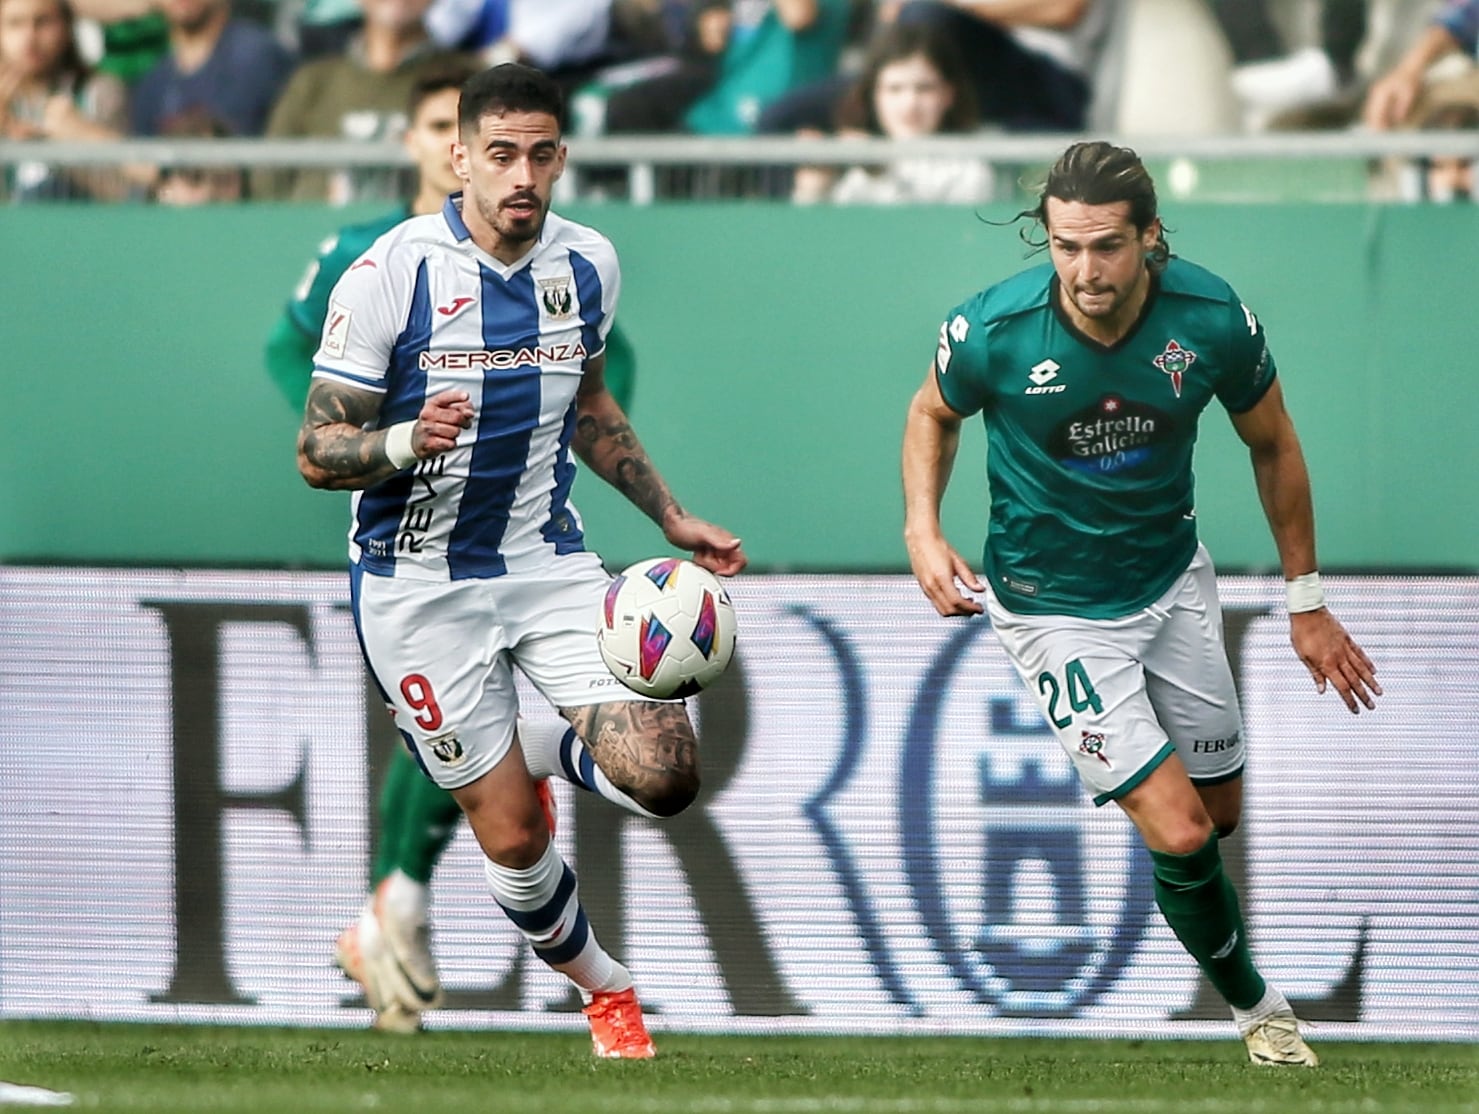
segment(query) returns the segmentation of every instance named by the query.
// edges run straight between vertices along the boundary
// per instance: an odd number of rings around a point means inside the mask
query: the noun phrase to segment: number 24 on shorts
[[[1065,684],[1061,686],[1057,677],[1050,671],[1043,671],[1037,679],[1038,691],[1047,697],[1047,713],[1054,727],[1061,730],[1070,726],[1073,721],[1073,714],[1091,709],[1096,713],[1102,713],[1103,704],[1079,659],[1073,659],[1065,665]],[[1060,704],[1065,688],[1071,712],[1060,717]]]

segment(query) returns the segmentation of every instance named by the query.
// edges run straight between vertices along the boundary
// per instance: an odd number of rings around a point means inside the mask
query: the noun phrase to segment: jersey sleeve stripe
[[[383,382],[362,378],[342,371],[338,369],[329,368],[322,365],[315,365],[313,377],[328,379],[350,386],[380,394],[385,394],[386,387]]]

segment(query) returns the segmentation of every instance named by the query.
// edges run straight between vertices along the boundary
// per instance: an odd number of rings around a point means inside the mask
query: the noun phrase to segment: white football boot
[[[363,987],[367,1003],[375,1013],[374,1028],[396,1032],[415,1032],[421,1027],[421,1014],[440,1005],[442,999],[441,988],[429,946],[429,930],[423,902],[416,900],[406,901],[399,889],[417,884],[395,873],[381,883],[366,904],[357,921],[342,932],[336,945],[336,963],[345,974]]]
[[[1281,1011],[1261,1021],[1243,1035],[1252,1063],[1264,1065],[1291,1065],[1315,1067],[1319,1064],[1318,1057],[1300,1035],[1297,1020],[1292,1011]]]

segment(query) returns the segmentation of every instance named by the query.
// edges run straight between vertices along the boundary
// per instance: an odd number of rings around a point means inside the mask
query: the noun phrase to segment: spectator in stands
[[[644,65],[633,67],[622,73],[603,75],[598,83],[580,91],[573,99],[572,108],[582,131],[647,134],[682,131],[687,110],[716,84],[732,27],[729,0],[699,0],[682,6],[681,20],[662,25],[663,44],[657,58]]]
[[[16,140],[109,140],[121,137],[127,114],[126,90],[115,76],[93,72],[82,62],[76,45],[71,11],[66,0],[0,0],[0,137]],[[98,176],[79,171],[58,174],[42,162],[20,164],[11,172],[6,192],[19,199],[85,197],[98,193],[102,186]]]
[[[700,4],[697,19],[697,52],[687,60],[689,64],[676,73],[637,84],[613,94],[607,102],[605,124],[609,132],[653,132],[679,129],[706,135],[744,134],[755,130],[764,109],[779,98],[833,73],[846,38],[850,13],[849,0],[735,0],[726,13],[718,5]],[[722,51],[714,52],[722,38]],[[717,65],[706,61],[717,56]]]
[[[230,0],[160,0],[169,25],[170,45],[169,53],[134,88],[132,98],[133,132],[143,136],[159,136],[165,121],[191,111],[200,111],[225,124],[235,136],[261,135],[273,104],[294,66],[294,59],[264,27],[231,16]]]
[[[358,0],[277,0],[276,30],[280,39],[294,44],[301,62],[341,54],[363,27],[362,14]]]
[[[1441,59],[1461,52],[1473,59],[1479,52],[1479,0],[1448,0],[1429,25],[1394,67],[1373,84],[1366,97],[1362,113],[1364,123],[1372,129],[1385,130],[1409,124],[1424,111],[1422,104],[1425,81],[1430,67]],[[1457,81],[1475,81],[1472,76]]]
[[[98,25],[102,36],[102,52],[97,61],[97,69],[115,76],[130,86],[149,72],[169,50],[169,28],[156,0],[73,0],[74,15],[80,20],[89,20]]]
[[[599,63],[609,60],[613,0],[433,0],[425,20],[432,37],[444,47],[477,54],[487,66],[512,61],[538,67],[565,86],[567,91],[591,74]]]
[[[901,24],[922,23],[941,29],[968,61],[982,118],[1009,130],[1035,131],[1082,130],[1092,90],[1086,77],[1090,47],[1088,36],[1102,32],[1101,14],[1092,12],[1106,0],[908,0],[896,16]]]
[[[152,190],[153,199],[160,204],[189,207],[212,203],[230,203],[242,200],[246,192],[246,177],[242,168],[229,166],[192,167],[188,166],[162,167]],[[160,136],[171,138],[224,138],[233,135],[228,125],[196,107],[166,121],[161,129]]]
[[[883,28],[874,38],[860,76],[839,110],[839,134],[881,136],[904,140],[945,133],[966,133],[975,129],[978,119],[971,85],[964,65],[952,44],[927,25],[894,25]],[[914,158],[896,160],[882,166],[855,166],[840,176],[820,168],[804,168],[797,172],[794,199],[802,203],[827,199],[835,203],[978,203],[990,199],[992,175],[985,163],[975,159]]]
[[[1118,0],[909,0],[897,8],[891,3],[880,4],[877,15],[880,28],[890,22],[925,25],[955,44],[966,63],[981,121],[1010,131],[1076,131],[1084,128],[1092,91],[1088,81]],[[773,103],[761,118],[759,131],[786,132],[830,128],[838,102],[855,79],[843,73],[813,84]]]
[[[1414,161],[1403,176],[1402,195],[1405,200],[1446,203],[1455,201],[1474,202],[1479,200],[1479,175],[1475,175],[1475,159],[1454,156],[1434,156]],[[1479,129],[1479,101],[1453,100],[1433,106],[1418,123],[1421,128],[1433,130]]]
[[[1211,8],[1233,54],[1232,86],[1242,105],[1246,129],[1260,131],[1282,113],[1330,101],[1356,81],[1356,58],[1367,32],[1368,0],[1322,0],[1319,9],[1319,44],[1287,51],[1267,0],[1210,0]]]
[[[414,84],[424,75],[470,59],[442,49],[430,38],[424,19],[431,0],[362,0],[364,26],[343,54],[306,63],[294,74],[273,112],[266,134],[273,138],[316,137],[353,139],[368,142],[389,140],[404,133],[407,125],[405,106]],[[399,176],[302,171],[264,175],[254,183],[254,191],[264,195],[342,204],[357,200],[398,198],[404,190]]]

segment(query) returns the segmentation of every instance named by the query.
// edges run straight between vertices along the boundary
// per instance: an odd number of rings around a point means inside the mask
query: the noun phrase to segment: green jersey
[[[341,276],[382,235],[412,215],[409,206],[367,222],[346,226],[319,245],[319,254],[306,271],[268,341],[265,358],[269,372],[292,407],[300,413],[305,404],[313,368],[313,360],[328,311],[330,295]],[[635,353],[619,326],[614,326],[607,337],[605,378],[607,386],[623,409],[629,409],[635,374]]]
[[[1189,565],[1196,550],[1192,457],[1199,415],[1214,397],[1234,415],[1253,408],[1269,389],[1277,373],[1260,324],[1224,280],[1197,266],[1174,257],[1152,284],[1142,314],[1124,338],[1106,347],[1077,330],[1059,304],[1057,279],[1050,264],[1034,268],[986,289],[952,311],[941,329],[934,374],[946,404],[964,416],[982,412],[988,435],[990,518],[984,556],[984,572],[1000,602],[1013,612],[1104,619],[1121,617],[1154,602]]]

